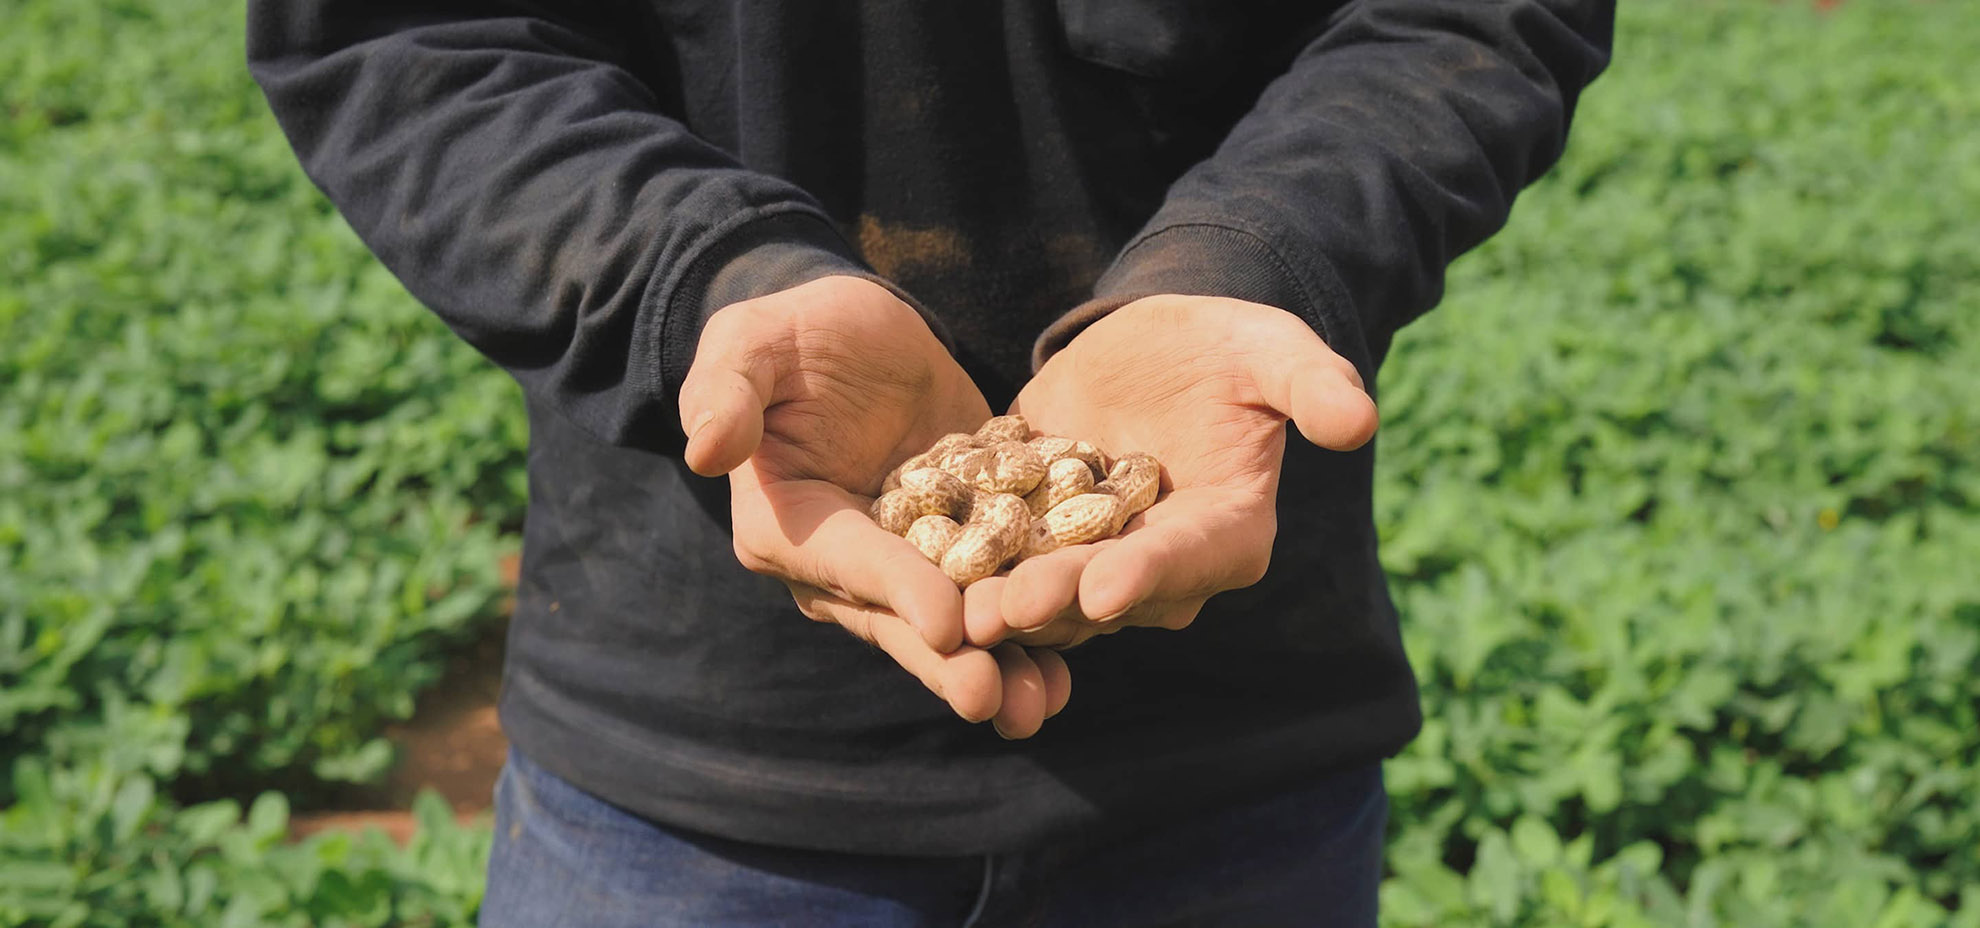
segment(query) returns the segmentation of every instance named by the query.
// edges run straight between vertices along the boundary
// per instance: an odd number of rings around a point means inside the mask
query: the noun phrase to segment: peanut
[[[926,453],[927,465],[948,469],[951,462],[958,456],[989,444],[971,433],[951,433],[936,441]]]
[[[884,478],[881,489],[883,493],[890,492],[899,486],[900,477],[908,471],[928,467],[946,467],[948,459],[954,455],[981,447],[984,443],[971,433],[950,433],[937,440],[927,451],[911,456],[896,467]]]
[[[1088,442],[1055,436],[1041,436],[1028,442],[1033,451],[1049,464],[1063,458],[1075,458],[1087,464],[1095,481],[1105,479],[1107,472],[1106,462],[1101,452]]]
[[[1023,442],[1005,441],[987,447],[965,452],[953,458],[944,468],[982,492],[1022,495],[1033,490],[1046,475],[1046,464]]]
[[[1159,492],[1160,480],[1160,464],[1153,456],[1143,452],[1130,452],[1117,460],[1109,471],[1107,478],[1094,488],[1095,493],[1109,493],[1120,498],[1127,508],[1127,519],[1148,508],[1155,500]]]
[[[1031,431],[1025,419],[1017,414],[990,418],[975,432],[975,437],[986,445],[1007,441],[1025,442],[1031,438]]]
[[[937,514],[946,515],[953,519],[966,518],[974,494],[970,486],[954,475],[940,469],[929,467],[910,471],[902,475],[900,491],[909,494],[927,515]]]
[[[886,530],[902,537],[963,588],[1023,558],[1116,535],[1135,514],[1151,506],[1160,491],[1161,468],[1154,456],[1134,451],[1114,460],[1089,442],[1055,436],[1034,436],[1022,417],[1006,416],[991,419],[974,433],[950,433],[894,468],[883,481],[882,494],[872,503],[871,516]]]
[[[969,486],[953,475],[936,468],[920,468],[903,474],[896,489],[883,494],[874,502],[871,512],[873,519],[892,534],[903,534],[917,518],[927,515],[944,515],[956,519],[965,517],[971,504],[972,492]]]
[[[960,586],[965,586],[995,572],[1021,552],[1029,530],[1030,516],[1023,499],[1003,492],[979,495],[970,517],[941,559],[940,566],[944,573]]]
[[[875,500],[870,509],[869,514],[880,527],[893,534],[901,534],[921,514],[911,499],[897,491],[884,493]]]
[[[906,531],[904,537],[932,562],[939,565],[962,531],[962,526],[946,515],[925,515],[915,520]]]
[[[1048,467],[1046,477],[1024,498],[1032,516],[1038,518],[1063,501],[1077,495],[1089,492],[1095,485],[1094,473],[1082,459],[1064,457],[1052,461]]]
[[[1061,502],[1032,524],[1023,553],[1025,557],[1036,556],[1065,546],[1092,542],[1117,534],[1129,517],[1125,503],[1116,495],[1105,493],[1083,493]]]
[[[891,492],[899,487],[901,475],[908,471],[930,466],[928,459],[928,453],[924,453],[913,455],[889,472],[883,481],[881,488],[882,494]]]

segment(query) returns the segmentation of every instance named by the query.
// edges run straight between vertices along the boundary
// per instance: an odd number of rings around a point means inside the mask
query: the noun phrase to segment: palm
[[[1162,369],[1157,379],[1130,383],[1128,378],[1109,375],[1094,378],[1086,365],[1042,372],[1020,395],[1014,405],[1042,433],[1084,437],[1114,454],[1145,450],[1162,461],[1173,493],[1163,501],[1192,494],[1270,494],[1275,487],[1284,445],[1284,419],[1252,395],[1246,395],[1226,358],[1212,357]]]
[[[1112,453],[1149,451],[1164,463],[1166,493],[1114,540],[1068,549],[1020,565],[1006,584],[977,595],[970,621],[972,640],[995,640],[1004,628],[1020,630],[1015,640],[1028,645],[1069,645],[1127,625],[1186,626],[1211,594],[1255,583],[1266,569],[1276,528],[1274,507],[1286,438],[1285,421],[1299,407],[1302,432],[1329,448],[1358,446],[1373,427],[1372,409],[1349,368],[1293,316],[1271,307],[1208,298],[1158,297],[1132,303],[1097,323],[1041,369],[1013,406],[1043,432],[1088,438]]]
[[[815,323],[809,345],[802,345],[788,371],[778,378],[767,397],[762,442],[756,453],[757,470],[765,480],[820,480],[853,493],[872,495],[888,468],[948,432],[972,430],[990,416],[987,403],[962,369],[925,334],[918,319],[891,320],[860,308],[845,311],[827,310],[834,318]]]

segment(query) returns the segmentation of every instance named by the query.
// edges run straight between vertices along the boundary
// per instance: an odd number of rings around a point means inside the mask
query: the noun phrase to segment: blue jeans
[[[733,926],[859,926],[863,928],[1154,928],[1158,926],[1374,926],[1387,806],[1379,765],[1357,768],[1260,803],[1187,819],[1160,821],[1129,839],[1008,854],[947,858],[907,858],[807,851],[756,845],[668,828],[637,817],[584,793],[512,750],[497,786],[495,838],[480,923],[483,928],[729,928]]]

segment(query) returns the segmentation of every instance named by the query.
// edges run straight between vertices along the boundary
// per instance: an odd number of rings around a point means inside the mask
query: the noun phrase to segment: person
[[[1599,0],[1264,0],[646,1],[251,0],[249,65],[306,171],[407,289],[521,384],[529,415],[529,510],[500,713],[514,749],[499,788],[483,925],[1373,925],[1386,807],[1378,764],[1416,734],[1421,710],[1378,558],[1371,500],[1375,374],[1398,328],[1439,301],[1445,265],[1504,224],[1515,194],[1560,156],[1577,96],[1607,63],[1614,9]],[[1044,431],[1159,457],[1165,494],[1119,538],[1034,559],[965,591],[863,513],[888,469],[945,433],[970,429],[1006,407]]]

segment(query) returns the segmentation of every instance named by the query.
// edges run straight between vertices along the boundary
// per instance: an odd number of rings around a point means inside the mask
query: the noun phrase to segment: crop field
[[[1643,2],[1624,5],[1615,67],[1588,92],[1564,164],[1520,201],[1508,230],[1454,267],[1445,304],[1403,334],[1382,377],[1378,516],[1428,719],[1423,736],[1387,768],[1394,803],[1384,921],[1400,926],[1980,926],[1980,27],[1972,1]],[[502,610],[498,562],[514,551],[524,500],[520,393],[402,292],[302,176],[244,71],[239,4],[209,0],[0,0],[0,897],[0,926],[470,926],[480,898],[487,823],[461,825],[437,796],[418,802],[419,832],[403,847],[376,833],[290,837],[289,815],[345,784],[377,781],[393,760],[381,733]]]

